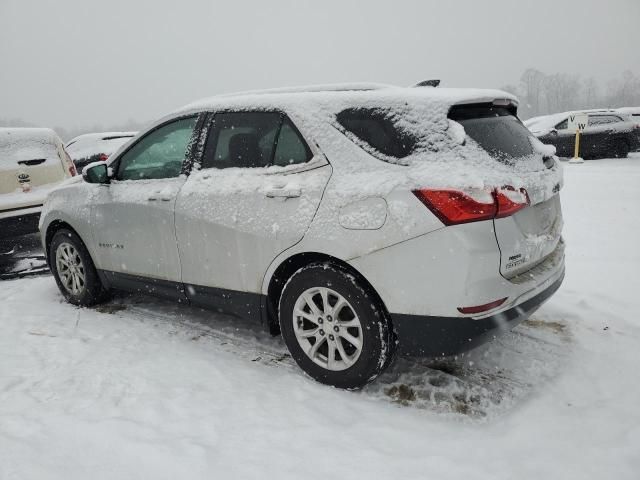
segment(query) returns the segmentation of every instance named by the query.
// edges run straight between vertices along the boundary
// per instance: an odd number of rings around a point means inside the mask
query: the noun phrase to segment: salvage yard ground
[[[65,303],[50,275],[0,281],[0,479],[253,478],[337,478],[538,479],[637,478],[640,467],[640,277],[640,213],[640,153],[627,159],[594,161],[565,166],[565,186],[562,193],[567,249],[567,275],[562,289],[529,320],[510,333],[463,357],[436,361],[400,359],[393,368],[361,392],[346,392],[316,384],[294,366],[281,339],[269,336],[254,324],[141,296],[119,297],[95,309],[80,309]]]

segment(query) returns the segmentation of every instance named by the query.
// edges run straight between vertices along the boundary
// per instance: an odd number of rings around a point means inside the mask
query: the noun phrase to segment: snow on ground
[[[567,247],[567,274],[564,286],[529,322],[465,357],[446,361],[404,360],[362,392],[344,392],[314,383],[303,375],[286,354],[283,343],[245,322],[144,297],[120,297],[97,309],[79,309],[63,303],[51,276],[0,282],[0,479],[257,478],[334,478],[540,479],[637,478],[640,467],[640,352],[639,279],[640,254],[636,245],[640,230],[640,155],[626,160],[589,161],[582,165],[566,165],[563,201]]]

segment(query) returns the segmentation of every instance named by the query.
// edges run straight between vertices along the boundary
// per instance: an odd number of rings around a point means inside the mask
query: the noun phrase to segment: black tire
[[[614,154],[614,158],[627,158],[630,150],[628,143],[624,140],[620,139],[614,142],[612,150]]]
[[[69,303],[81,306],[91,306],[102,302],[108,298],[108,292],[104,287],[98,275],[93,262],[84,244],[77,234],[72,231],[65,229],[60,229],[53,236],[49,249],[49,265],[58,286],[62,294]],[[70,245],[75,248],[80,259],[85,281],[82,287],[77,293],[73,293],[63,284],[56,259],[56,253],[59,247],[65,243]]]
[[[375,379],[392,362],[395,351],[395,342],[392,327],[384,308],[370,292],[351,274],[345,269],[330,263],[315,263],[300,269],[294,273],[285,286],[279,302],[279,319],[282,335],[293,358],[304,372],[319,382],[343,389],[359,389]],[[296,303],[303,293],[315,288],[327,288],[343,297],[348,303],[347,314],[356,314],[361,326],[361,348],[356,360],[347,368],[337,371],[331,370],[316,363],[303,349],[297,338],[294,325],[294,310]],[[334,326],[327,328],[331,319],[328,315],[324,324],[328,333],[343,321],[337,318],[345,307],[336,314]],[[337,333],[331,340],[337,342],[344,342]],[[353,345],[342,343],[342,350]],[[339,352],[333,355],[335,359],[341,356]],[[295,322],[302,322],[301,317],[297,317]]]

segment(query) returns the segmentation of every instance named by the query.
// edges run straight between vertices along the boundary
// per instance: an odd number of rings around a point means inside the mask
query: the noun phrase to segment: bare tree
[[[529,68],[522,74],[521,78],[522,92],[528,112],[532,117],[542,113],[542,99],[543,87],[546,75],[537,69]]]
[[[583,89],[583,93],[584,103],[586,108],[596,108],[601,106],[600,104],[599,91],[598,84],[594,77],[588,77],[584,82]]]

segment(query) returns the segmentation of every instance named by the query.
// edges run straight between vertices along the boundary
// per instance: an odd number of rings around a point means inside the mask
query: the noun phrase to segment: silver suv
[[[191,104],[157,122],[103,162],[88,165],[83,172],[84,181],[58,189],[49,196],[39,225],[50,266],[62,294],[73,304],[87,306],[104,300],[112,289],[144,292],[257,320],[273,333],[281,333],[293,358],[305,372],[318,381],[344,388],[359,388],[376,377],[392,360],[396,352],[429,356],[449,355],[468,350],[528,317],[560,286],[565,271],[559,193],[562,183],[562,170],[552,153],[537,141],[516,117],[517,100],[501,91],[356,85],[259,92],[216,97]]]

